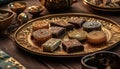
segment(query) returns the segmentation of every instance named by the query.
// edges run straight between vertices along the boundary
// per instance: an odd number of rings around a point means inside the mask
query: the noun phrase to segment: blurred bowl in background
[[[45,9],[46,7],[48,11],[56,12],[60,12],[67,9],[71,7],[72,4],[77,2],[77,0],[39,0],[42,5],[45,6]]]
[[[22,24],[27,22],[29,19],[28,15],[25,13],[20,13],[17,18],[18,21],[20,22],[19,25],[23,25]]]
[[[8,7],[13,11],[18,14],[22,12],[26,9],[27,5],[26,2],[20,1],[15,1],[17,2],[12,2],[8,4]]]
[[[81,59],[82,69],[120,69],[120,55],[117,54],[113,52],[107,51],[101,51],[99,52],[98,52],[88,55],[85,56]]]
[[[0,32],[1,32],[8,28],[9,25],[11,24],[13,19],[14,19],[15,13],[12,12],[7,10],[0,10]]]

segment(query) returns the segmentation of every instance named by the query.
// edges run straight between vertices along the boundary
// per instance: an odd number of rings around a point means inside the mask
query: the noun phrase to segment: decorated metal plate
[[[94,9],[104,11],[108,11],[113,12],[120,11],[120,1],[118,0],[102,0],[104,1],[100,0],[83,0],[84,4]],[[105,1],[106,1],[106,2],[105,3]]]
[[[75,57],[87,55],[87,54],[103,50],[107,50],[113,48],[118,42],[119,44],[120,38],[120,26],[115,22],[109,19],[99,16],[90,14],[78,13],[66,13],[64,14],[57,14],[44,16],[33,20],[21,26],[15,33],[14,37],[16,42],[17,42],[18,46],[19,47],[23,49],[24,50],[37,55],[47,56],[54,57]],[[32,23],[35,21],[46,21],[51,22],[52,20],[52,22],[56,21],[63,20],[67,21],[71,19],[71,20],[74,19],[84,19],[88,21],[89,23],[89,21],[94,22],[100,22],[102,25],[102,29],[105,33],[107,37],[107,43],[105,43],[93,46],[86,42],[87,43],[83,44],[84,48],[84,51],[80,51],[71,53],[68,53],[64,51],[61,45],[60,46],[58,49],[51,53],[49,52],[44,52],[42,47],[37,45],[38,44],[34,43],[31,37],[32,29]],[[67,39],[67,34],[63,37],[65,38],[60,38],[63,40],[67,40],[68,38]],[[68,30],[67,32],[69,32]]]
[[[5,53],[4,51],[0,50],[0,69],[26,69],[24,66],[12,57]]]

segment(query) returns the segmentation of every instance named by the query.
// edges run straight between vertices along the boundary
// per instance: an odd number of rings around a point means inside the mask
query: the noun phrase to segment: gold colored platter
[[[17,41],[18,47],[19,47],[26,51],[27,51],[34,54],[43,56],[56,57],[79,57],[84,56],[91,53],[98,52],[96,51],[108,50],[112,48],[118,44],[120,40],[120,27],[117,23],[112,20],[110,20],[110,19],[95,15],[82,13],[67,13],[63,14],[57,14],[49,15],[37,18],[38,19],[34,19],[21,26],[15,33],[14,36],[16,43]],[[51,22],[49,21],[65,20],[67,21],[68,20],[73,18],[74,19],[86,19],[88,21],[101,22],[102,24],[102,30],[106,33],[107,37],[107,43],[104,43],[96,46],[92,46],[88,44],[84,44],[84,51],[76,52],[72,53],[68,53],[63,50],[62,47],[61,45],[56,51],[55,51],[51,53],[45,52],[43,52],[43,49],[35,44],[32,40],[31,37],[32,30],[32,26],[31,26],[33,22],[38,20],[41,21],[46,21]]]
[[[115,12],[119,12],[120,11],[120,7],[101,7],[94,4],[89,1],[91,0],[83,0],[83,3],[88,6],[96,10],[104,11]]]

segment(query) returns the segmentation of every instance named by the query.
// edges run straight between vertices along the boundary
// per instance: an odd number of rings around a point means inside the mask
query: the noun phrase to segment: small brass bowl
[[[12,12],[7,10],[0,10],[0,19],[1,17],[0,22],[0,32],[1,32],[8,28],[8,27],[12,22],[13,18],[14,20],[15,13]],[[4,18],[3,16],[4,19],[2,19],[2,15],[4,14]]]
[[[13,2],[9,4],[8,5],[8,6],[10,9],[18,14],[22,12],[26,9],[27,5],[25,2],[21,1],[16,1],[18,2]]]
[[[107,51],[101,51],[99,52],[98,52],[88,55],[85,56],[81,59],[82,69],[120,69],[120,55],[117,54],[113,52]]]
[[[44,10],[44,6],[40,5],[41,6],[32,6],[28,7],[28,12],[34,16],[34,15],[38,15]]]

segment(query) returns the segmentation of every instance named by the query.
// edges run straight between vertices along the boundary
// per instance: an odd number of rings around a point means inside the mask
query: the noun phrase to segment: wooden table
[[[4,38],[4,40],[1,36],[0,41],[0,48],[10,55],[11,56],[18,60],[21,63],[28,69],[81,69],[81,62],[80,64],[81,59],[80,57],[74,58],[52,58],[40,56],[36,56],[28,53],[24,51],[23,51],[16,46],[15,42],[8,38]],[[120,12],[115,13],[103,12],[93,10],[90,8],[86,6],[82,3],[82,0],[78,0],[78,2],[73,4],[71,8],[68,10],[62,13],[65,13],[89,13],[98,15],[102,16],[107,17],[119,23],[120,23]],[[37,1],[39,0],[23,0],[28,4],[28,6],[34,5],[38,5],[41,4]],[[117,45],[116,47],[110,50],[111,51],[113,51],[119,54],[120,54],[120,47],[119,47],[120,45]],[[41,14],[46,15],[51,14],[53,13],[50,13],[46,10]],[[9,10],[9,8],[7,8],[7,5],[3,5],[5,6],[1,6],[0,8]],[[27,12],[27,11],[28,10],[24,11]]]

